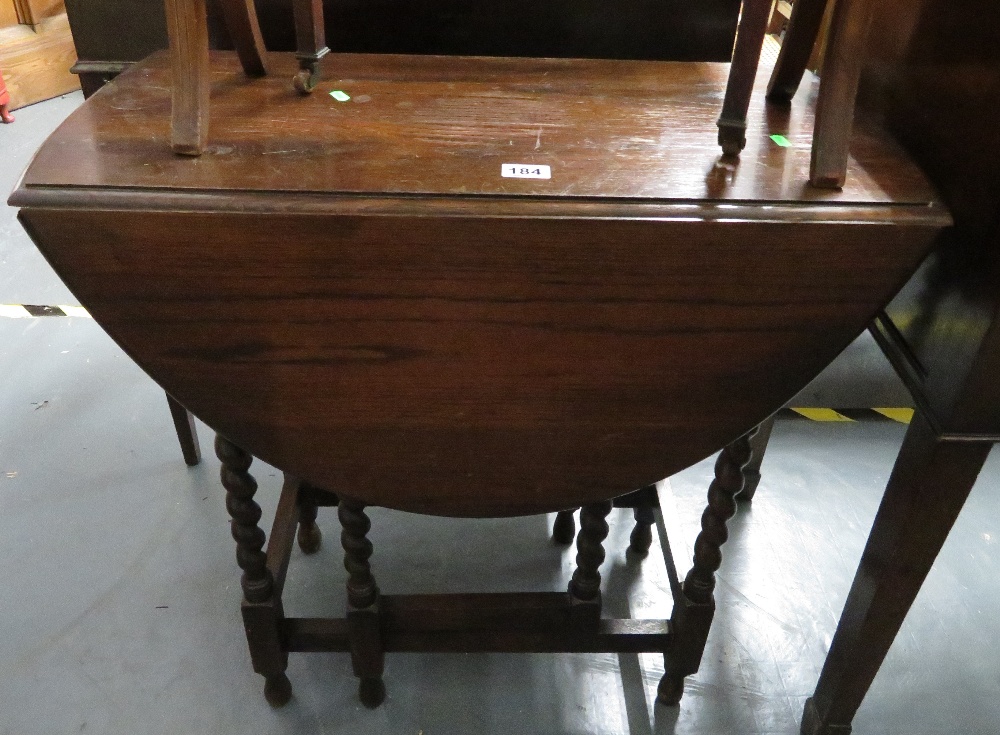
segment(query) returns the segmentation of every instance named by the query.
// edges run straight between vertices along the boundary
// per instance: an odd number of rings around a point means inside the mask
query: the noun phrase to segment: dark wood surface
[[[719,168],[713,132],[726,77],[726,65],[590,61],[330,56],[326,83],[309,99],[294,95],[281,68],[294,69],[294,58],[278,58],[276,76],[248,82],[229,55],[214,64],[212,153],[194,162],[171,155],[165,59],[153,59],[95,95],[43,147],[11,202],[51,263],[105,328],[148,372],[194,413],[249,452],[315,483],[378,505],[452,515],[516,515],[577,506],[644,487],[708,455],[768,417],[855,337],[908,277],[948,220],[917,169],[876,129],[857,137],[849,184],[841,193],[807,189],[809,117],[800,106],[770,119],[758,114],[738,170]],[[550,164],[551,180],[501,179],[501,163]],[[766,137],[777,130],[803,145],[782,149]],[[355,98],[347,104],[332,100],[329,89],[345,89]]]
[[[861,130],[854,144],[850,181],[842,192],[821,191],[808,186],[811,85],[804,85],[794,110],[766,109],[761,93],[754,96],[747,149],[737,167],[720,166],[714,131],[729,70],[727,64],[668,64],[579,60],[332,55],[324,61],[324,83],[314,96],[297,98],[288,82],[296,68],[285,55],[276,60],[274,74],[264,79],[244,78],[230,54],[215,55],[211,107],[214,119],[210,154],[194,165],[169,153],[170,86],[165,59],[160,55],[118,85],[103,91],[61,127],[59,144],[45,147],[28,174],[27,185],[155,190],[174,197],[189,189],[194,196],[220,191],[298,192],[459,195],[500,194],[624,200],[765,201],[852,203],[870,205],[926,203],[934,197],[920,171],[878,130]],[[511,161],[553,165],[556,171],[551,181],[503,179],[498,174],[501,163]],[[353,100],[341,104],[328,95],[333,89],[348,92]],[[794,145],[783,149],[767,136],[784,134]]]
[[[933,179],[955,216],[955,228],[886,312],[899,338],[894,355],[933,426],[945,435],[1000,439],[1000,327],[1000,232],[1000,127],[995,122],[1000,96],[1000,10],[992,3],[967,0],[955,4],[922,0],[916,3],[892,2],[875,19],[893,29],[873,45],[864,94],[873,107],[880,108],[887,123]],[[893,25],[884,23],[892,13]]]
[[[815,693],[806,706],[802,732],[806,735],[843,735],[850,732],[852,720],[967,497],[994,442],[1000,441],[1000,236],[1000,130],[995,121],[1000,104],[1000,6],[986,0],[888,0],[876,5],[873,37],[862,82],[862,100],[895,133],[936,184],[956,220],[918,272],[873,326],[873,333],[910,388],[918,408],[893,471]],[[983,657],[996,658],[997,651],[982,651]],[[950,691],[948,681],[941,680],[941,689]]]

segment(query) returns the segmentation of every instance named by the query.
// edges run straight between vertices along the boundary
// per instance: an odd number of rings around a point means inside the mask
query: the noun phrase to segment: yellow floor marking
[[[871,409],[881,414],[894,421],[908,425],[911,421],[915,410],[911,408],[873,408]]]
[[[91,318],[91,316],[87,310],[81,306],[63,305],[57,305],[67,316],[74,317]]]
[[[853,422],[853,419],[843,415],[832,409],[826,408],[800,408],[792,407],[791,410],[813,421],[830,422]]]

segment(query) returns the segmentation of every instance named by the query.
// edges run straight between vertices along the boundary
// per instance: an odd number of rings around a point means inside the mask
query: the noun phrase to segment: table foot
[[[303,553],[309,555],[318,552],[321,547],[322,533],[314,521],[309,524],[301,524],[297,533],[297,541],[300,548]]]
[[[836,725],[823,723],[815,706],[813,698],[809,698],[806,702],[800,731],[801,735],[850,735],[852,729],[852,725]]]
[[[297,535],[297,542],[303,553],[308,554],[316,553],[321,548],[322,534],[316,523],[318,507],[312,502],[300,502],[299,515],[299,525]]]
[[[371,677],[361,678],[359,685],[359,699],[366,708],[372,709],[377,708],[384,701],[386,694],[385,682],[380,678]]]
[[[656,702],[666,706],[678,706],[684,692],[685,677],[673,674],[668,672],[663,675],[658,685]]]
[[[291,684],[286,674],[284,672],[266,678],[264,690],[265,698],[269,705],[276,708],[282,707],[289,702],[292,696],[292,689]]]
[[[561,545],[569,545],[574,541],[576,534],[576,527],[574,515],[574,511],[570,510],[558,512],[554,522],[552,532],[552,539],[554,543]]]

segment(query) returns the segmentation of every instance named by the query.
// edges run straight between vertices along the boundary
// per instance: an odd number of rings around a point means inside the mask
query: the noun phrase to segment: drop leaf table
[[[11,200],[28,232],[62,278],[118,344],[175,398],[215,430],[243,578],[244,616],[254,665],[275,705],[292,695],[284,670],[289,651],[350,650],[365,703],[378,704],[385,651],[660,651],[666,655],[661,700],[676,703],[686,675],[696,672],[712,615],[714,576],[749,452],[747,434],[802,387],[870,323],[919,264],[951,219],[917,168],[880,129],[857,126],[844,189],[822,190],[809,186],[812,79],[792,108],[764,110],[763,94],[756,94],[740,162],[722,161],[712,135],[728,74],[727,64],[341,54],[311,96],[298,96],[287,82],[299,66],[293,54],[273,56],[274,75],[248,80],[232,53],[211,56],[212,132],[202,157],[176,157],[170,147],[170,59],[161,53],[133,67],[91,97],[43,145]],[[392,596],[378,590],[365,506],[441,515],[491,518],[584,507],[575,575],[568,591],[509,595]],[[599,568],[610,500],[650,485],[722,448],[691,570],[682,583],[672,569],[674,610],[670,621],[602,619]],[[316,508],[338,502],[350,603],[345,619],[286,617],[280,598],[297,525],[303,550],[317,547]],[[287,478],[267,549],[249,469],[254,456],[284,470]]]

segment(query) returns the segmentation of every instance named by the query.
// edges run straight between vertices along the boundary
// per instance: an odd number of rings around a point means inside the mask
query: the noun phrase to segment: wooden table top
[[[843,204],[931,203],[935,199],[923,176],[891,140],[877,130],[863,129],[856,136],[846,187],[841,192],[815,189],[807,184],[815,84],[806,84],[790,110],[766,106],[759,87],[749,114],[748,144],[737,166],[720,165],[716,126],[729,65],[713,63],[501,58],[334,55],[324,61],[324,80],[312,96],[300,97],[290,87],[295,62],[287,55],[274,55],[275,74],[258,80],[243,77],[233,54],[215,54],[210,149],[196,162],[171,154],[169,143],[170,80],[166,54],[160,53],[106,87],[65,123],[39,155],[24,180],[24,186],[123,188],[128,190],[306,192],[454,197],[484,195],[649,202],[785,202]],[[551,166],[549,180],[501,177],[504,162]],[[792,145],[783,148],[768,136],[783,135]],[[337,89],[351,98],[341,103],[328,94]]]
[[[725,86],[726,64],[334,55],[324,61],[328,80],[306,99],[292,92],[293,57],[278,56],[273,77],[247,81],[230,55],[216,56],[209,152],[197,159],[174,156],[168,143],[170,86],[163,54],[135,67],[90,99],[43,146],[10,201],[49,262],[112,337],[164,388],[218,432],[284,471],[372,504],[446,515],[513,515],[556,510],[623,494],[661,479],[714,452],[777,410],[861,332],[914,270],[950,219],[915,166],[877,128],[859,130],[843,192],[808,188],[810,89],[786,110],[765,110],[759,93],[750,112],[749,144],[737,167],[719,162],[715,123]],[[551,166],[551,179],[504,179],[500,167],[509,163]],[[788,137],[790,148],[771,141],[772,133]],[[336,89],[352,97],[343,103],[328,94]]]

